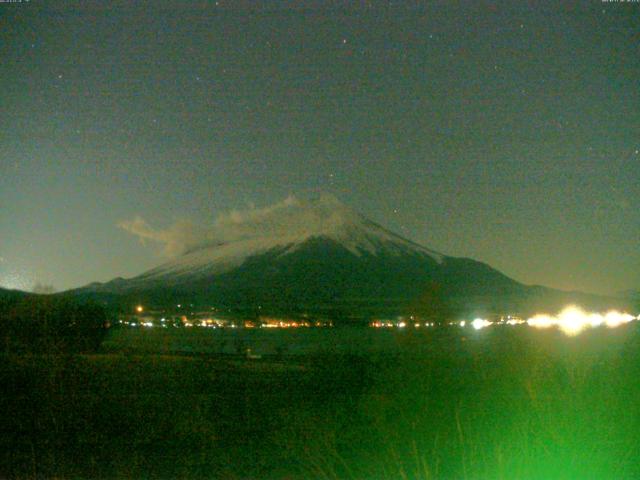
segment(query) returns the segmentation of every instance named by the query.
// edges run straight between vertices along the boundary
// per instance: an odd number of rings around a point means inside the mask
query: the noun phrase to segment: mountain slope
[[[547,303],[560,305],[566,298],[553,290],[522,285],[485,264],[469,259],[448,257],[396,235],[345,206],[332,197],[324,196],[314,202],[292,201],[249,218],[238,218],[220,234],[207,236],[204,240],[188,247],[182,255],[134,278],[113,280],[104,284],[92,284],[74,293],[126,301],[144,301],[159,305],[191,303],[247,312],[268,313],[333,312],[342,316],[416,313],[430,316],[447,314],[452,311],[469,313],[515,311]]]
[[[440,263],[444,256],[403,238],[387,230],[344,206],[332,197],[325,196],[314,202],[295,203],[252,222],[246,222],[232,241],[226,241],[215,239],[188,249],[182,256],[141,275],[133,280],[145,283],[157,281],[161,282],[180,283],[187,277],[202,277],[221,274],[240,266],[248,259],[265,254],[269,255],[275,253],[279,256],[289,255],[306,246],[310,240],[321,239],[335,243],[356,257],[382,254],[400,256],[408,254],[431,258]],[[245,225],[253,222],[257,225]]]

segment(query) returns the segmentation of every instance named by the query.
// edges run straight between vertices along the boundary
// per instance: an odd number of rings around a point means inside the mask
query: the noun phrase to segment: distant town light
[[[479,330],[488,326],[492,324],[491,322],[485,319],[479,318],[477,318],[473,320],[472,325],[474,329]]]
[[[520,320],[511,318],[512,319],[507,320],[506,324],[509,325],[516,325],[521,324],[526,322],[524,320]]]
[[[576,335],[589,325],[589,316],[584,313],[581,309],[572,306],[565,309],[559,315],[558,323],[561,330],[566,334],[571,336]]]
[[[528,325],[538,328],[548,328],[553,326],[557,327],[564,333],[570,336],[576,335],[585,329],[590,327],[593,328],[605,325],[610,328],[614,328],[626,323],[633,321],[635,319],[632,315],[612,310],[603,315],[598,313],[588,313],[575,306],[571,306],[564,308],[556,317],[544,314],[537,315],[527,320]]]
[[[143,307],[142,305],[138,305],[136,308],[136,312],[141,313],[143,312]]]

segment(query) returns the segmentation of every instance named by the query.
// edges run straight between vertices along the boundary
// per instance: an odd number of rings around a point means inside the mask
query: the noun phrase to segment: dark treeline
[[[24,353],[87,352],[97,350],[104,337],[110,322],[108,312],[96,303],[81,303],[72,299],[57,296],[28,294],[15,292],[4,292],[0,297],[0,351],[4,353]]]

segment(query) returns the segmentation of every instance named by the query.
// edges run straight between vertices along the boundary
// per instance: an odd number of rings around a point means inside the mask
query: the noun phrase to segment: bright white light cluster
[[[630,322],[634,320],[640,320],[640,316],[636,317],[627,313],[612,310],[604,314],[586,312],[580,308],[575,306],[568,306],[555,316],[544,314],[538,314],[532,317],[527,320],[523,320],[515,317],[509,317],[500,321],[494,322],[481,318],[477,318],[471,322],[459,321],[459,326],[464,327],[469,324],[477,330],[496,324],[517,325],[526,323],[530,326],[541,329],[555,327],[559,329],[564,333],[571,336],[576,335],[588,328],[603,326],[614,328]]]
[[[637,318],[627,313],[623,313],[613,310],[604,314],[594,313],[588,313],[577,307],[573,306],[569,306],[563,310],[556,316],[551,316],[544,314],[537,315],[527,320],[527,324],[536,328],[543,328],[556,327],[568,335],[576,335],[587,328],[597,327],[602,325],[613,328],[632,321]]]
[[[488,326],[492,324],[493,323],[489,321],[481,318],[475,318],[471,323],[474,329],[479,330]]]

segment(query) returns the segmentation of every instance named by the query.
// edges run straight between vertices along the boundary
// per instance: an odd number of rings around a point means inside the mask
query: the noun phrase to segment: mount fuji
[[[99,298],[118,303],[144,302],[166,306],[184,303],[218,307],[244,314],[315,314],[348,318],[381,315],[412,314],[434,317],[461,314],[519,312],[547,304],[560,305],[578,295],[537,287],[525,286],[483,263],[470,259],[447,256],[399,236],[356,212],[331,196],[325,195],[314,201],[303,201],[291,198],[275,206],[244,215],[231,215],[210,232],[185,245],[182,254],[159,266],[130,279],[118,278],[106,283],[95,283],[68,293]],[[579,300],[594,300],[589,295]]]

